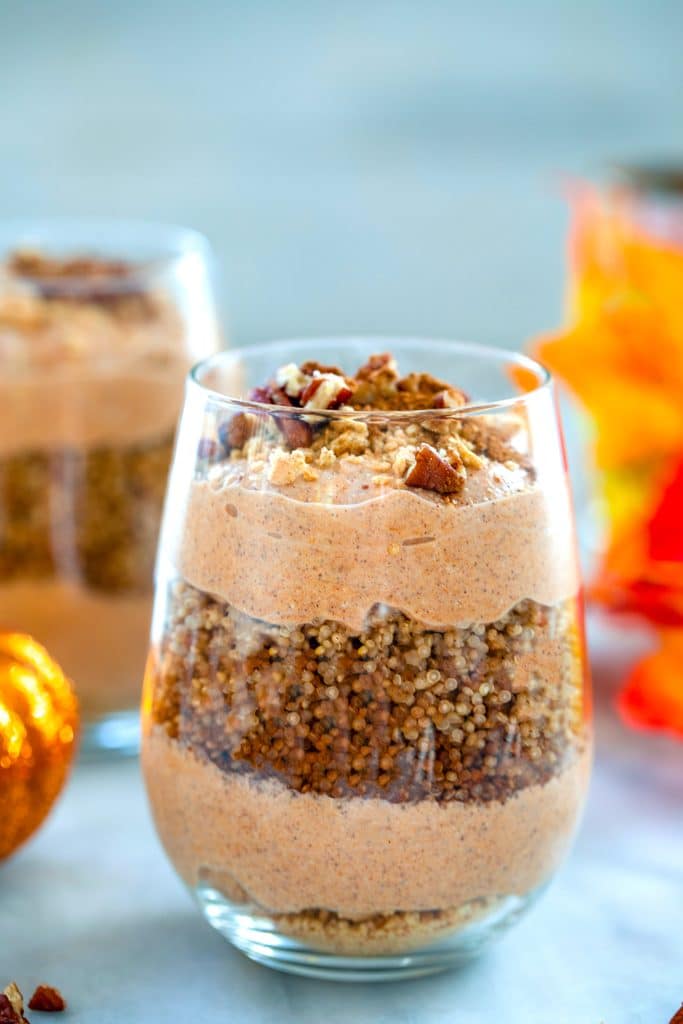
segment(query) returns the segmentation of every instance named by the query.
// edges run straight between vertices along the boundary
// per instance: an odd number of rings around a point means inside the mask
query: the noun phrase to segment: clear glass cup
[[[43,224],[4,224],[0,232],[0,625],[30,633],[47,647],[76,685],[85,724],[84,748],[129,751],[138,748],[139,686],[145,660],[152,601],[154,554],[176,424],[188,367],[219,349],[219,333],[209,277],[210,250],[204,237],[182,228],[142,223],[56,221]]]
[[[155,823],[170,858],[212,925],[250,957],[283,970],[329,978],[370,980],[430,973],[460,962],[517,919],[548,883],[570,845],[586,792],[591,746],[580,589],[568,479],[553,389],[545,370],[524,356],[459,343],[352,338],[283,342],[224,353],[199,365],[189,377],[161,536],[151,646],[144,689],[142,763]],[[392,351],[404,376],[399,380],[389,360],[369,356]],[[363,365],[351,381],[336,373]]]

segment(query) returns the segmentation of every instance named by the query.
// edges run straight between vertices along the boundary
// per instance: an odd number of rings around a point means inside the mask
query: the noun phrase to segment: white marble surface
[[[608,699],[619,662],[627,656],[630,641],[619,633],[605,643],[605,627],[594,629],[599,701],[597,763],[586,817],[575,850],[542,902],[520,925],[468,969],[422,980],[382,985],[343,985],[290,977],[250,963],[203,922],[173,874],[153,833],[136,763],[79,768],[50,822],[22,852],[0,867],[0,981],[14,977],[27,989],[41,980],[59,985],[71,1002],[68,1020],[76,1024],[160,1024],[179,1020],[205,1024],[461,1024],[667,1024],[683,997],[683,744],[625,731],[609,708]]]

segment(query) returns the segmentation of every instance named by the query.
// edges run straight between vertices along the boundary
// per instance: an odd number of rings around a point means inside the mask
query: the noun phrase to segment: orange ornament
[[[36,830],[48,813],[64,783],[74,756],[78,723],[77,703],[69,682],[45,649],[28,636],[16,633],[0,632],[0,860],[9,855]]]

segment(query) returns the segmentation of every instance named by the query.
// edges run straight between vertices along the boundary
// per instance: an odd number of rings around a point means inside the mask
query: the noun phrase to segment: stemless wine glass
[[[219,336],[208,274],[209,246],[202,236],[182,228],[142,223],[56,221],[43,224],[6,224],[0,231],[0,625],[31,633],[48,648],[76,684],[85,723],[84,746],[121,750],[137,749],[139,688],[146,651],[152,600],[154,551],[185,376],[193,362],[218,350]]]
[[[569,487],[553,390],[545,370],[524,356],[459,343],[353,338],[283,342],[221,354],[199,365],[189,377],[160,543],[156,600],[143,703],[143,768],[155,822],[169,856],[211,924],[251,958],[283,970],[337,979],[378,979],[430,973],[464,960],[515,919],[541,892],[568,849],[585,796],[591,746],[581,605]]]

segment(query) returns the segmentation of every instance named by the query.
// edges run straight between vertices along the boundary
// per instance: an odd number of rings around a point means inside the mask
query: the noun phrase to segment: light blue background
[[[677,0],[477,0],[356,0],[336,3],[301,0],[71,0],[0,0],[0,216],[66,214],[134,216],[185,222],[210,234],[221,260],[220,285],[235,342],[302,333],[368,331],[467,337],[518,346],[531,333],[556,324],[561,308],[565,212],[560,195],[563,175],[593,169],[612,158],[683,152],[683,4]]]

